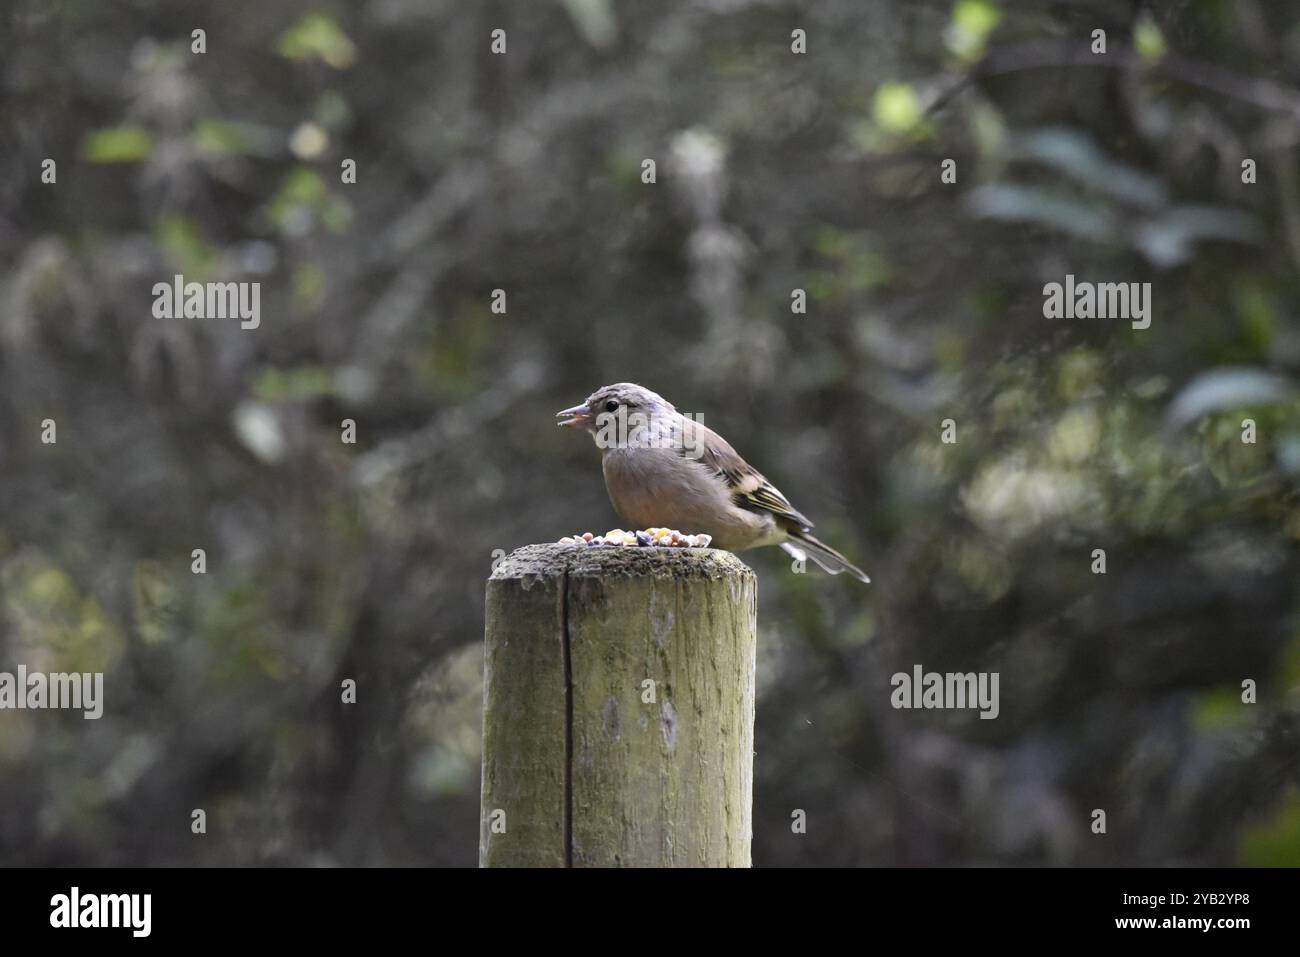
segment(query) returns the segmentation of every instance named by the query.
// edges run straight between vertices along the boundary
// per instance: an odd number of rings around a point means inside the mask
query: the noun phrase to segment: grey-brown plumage
[[[599,388],[581,405],[557,413],[558,424],[590,431],[601,450],[604,476],[611,502],[621,518],[633,528],[670,527],[689,533],[703,532],[711,535],[715,546],[734,551],[775,544],[798,558],[808,557],[833,575],[845,570],[865,583],[870,578],[844,556],[810,534],[813,523],[791,505],[783,494],[740,456],[726,440],[701,423],[681,415],[666,399],[634,383],[620,383]]]

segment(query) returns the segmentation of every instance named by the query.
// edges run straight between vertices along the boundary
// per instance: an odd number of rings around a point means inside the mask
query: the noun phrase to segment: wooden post
[[[706,549],[532,545],[516,550],[496,567],[487,584],[484,725],[480,866],[750,866],[757,582],[752,571],[729,552]]]

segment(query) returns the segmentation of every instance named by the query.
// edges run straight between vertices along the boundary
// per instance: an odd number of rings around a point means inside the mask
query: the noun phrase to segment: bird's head
[[[650,390],[633,383],[617,383],[604,386],[594,392],[582,404],[556,413],[557,425],[583,429],[594,433],[611,417],[620,417],[625,421],[630,417],[637,416],[654,419],[676,411],[669,402]]]

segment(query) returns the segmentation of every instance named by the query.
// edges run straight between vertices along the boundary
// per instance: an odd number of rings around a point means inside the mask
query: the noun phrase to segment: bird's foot
[[[704,548],[709,546],[712,540],[711,536],[706,534],[684,534],[678,530],[654,527],[642,530],[630,531],[619,529],[613,529],[603,535],[595,535],[590,532],[561,538],[558,543],[564,545],[635,547],[687,547]]]

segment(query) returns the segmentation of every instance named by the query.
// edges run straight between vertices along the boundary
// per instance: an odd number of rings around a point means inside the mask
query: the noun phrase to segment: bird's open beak
[[[571,427],[585,427],[591,423],[591,417],[585,405],[579,405],[556,413],[557,425]]]

